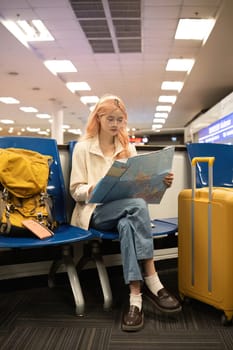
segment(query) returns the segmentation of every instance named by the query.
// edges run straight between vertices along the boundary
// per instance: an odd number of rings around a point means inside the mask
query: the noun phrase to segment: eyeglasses
[[[123,125],[121,124],[125,123],[125,119],[122,117],[115,117],[109,116],[105,118],[107,119],[106,120],[109,125],[115,124],[115,123],[119,125]]]

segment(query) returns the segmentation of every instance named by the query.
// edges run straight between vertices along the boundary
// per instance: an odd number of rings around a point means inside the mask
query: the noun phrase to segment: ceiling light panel
[[[80,98],[81,102],[86,105],[86,104],[97,103],[99,100],[100,99],[96,96],[83,96],[81,97]]]
[[[160,118],[154,118],[153,121],[153,123],[157,123],[164,124],[166,121],[166,119]]]
[[[19,109],[27,113],[39,112],[38,111],[36,108],[32,107],[20,107]]]
[[[26,41],[53,41],[54,39],[41,20],[36,20],[36,19],[31,21],[22,20],[18,20],[17,23],[20,28],[22,31]]]
[[[77,70],[75,66],[73,65],[71,61],[67,60],[46,60],[48,61],[44,61],[44,64],[48,70],[49,70],[55,75],[57,75],[57,73],[62,73],[77,72]]]
[[[184,59],[186,58],[179,59],[173,58],[175,59],[169,59],[166,67],[166,71],[185,71],[190,72],[194,64],[195,60],[193,59]]]
[[[63,124],[62,127],[64,129],[69,129],[70,127],[70,125]]]
[[[66,83],[67,88],[72,92],[74,93],[76,91],[90,91],[91,89],[89,85],[87,84],[89,83],[83,82],[70,82]]]
[[[71,129],[67,130],[68,132],[76,135],[81,135],[82,133],[83,132],[79,129]]]
[[[29,46],[26,39],[24,34],[17,24],[13,21],[7,20],[2,20],[1,18],[1,22],[10,33],[15,36],[17,40],[19,40],[22,44],[28,48]]]
[[[0,97],[0,102],[7,104],[18,104],[21,102],[16,99],[11,97],[10,97]]]
[[[156,112],[154,115],[155,118],[165,118],[165,120],[168,116],[168,113],[162,112]]]
[[[184,84],[183,82],[179,81],[164,81],[161,86],[161,89],[164,90],[176,90],[180,92]]]
[[[40,114],[36,114],[36,118],[37,117],[41,119],[50,119],[51,117],[51,115],[44,113],[38,113]]]
[[[159,129],[160,129],[164,126],[161,124],[153,124],[152,126],[152,130]]]
[[[177,28],[175,36],[175,39],[196,40],[204,40],[206,41],[213,28],[215,21],[214,19],[180,19]]]
[[[171,112],[172,108],[172,106],[166,105],[159,105],[156,107],[156,111],[161,112]]]
[[[27,127],[26,130],[30,132],[39,132],[40,130],[40,128]]]
[[[49,134],[49,132],[45,131],[41,131],[43,130],[39,131],[38,132],[39,135],[43,135],[48,136]]]
[[[164,103],[164,102],[167,103],[173,103],[173,105],[176,101],[177,97],[175,96],[161,95],[163,96],[159,96],[158,101]]]
[[[12,124],[16,123],[12,120],[8,119],[2,119],[1,118],[0,123],[8,125],[8,124]]]

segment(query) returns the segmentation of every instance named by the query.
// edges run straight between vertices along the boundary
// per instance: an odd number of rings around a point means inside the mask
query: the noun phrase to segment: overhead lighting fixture
[[[51,117],[51,115],[43,113],[38,113],[40,114],[36,114],[36,118],[37,117],[41,119],[50,119]]]
[[[98,96],[84,96],[80,97],[80,101],[84,104],[86,105],[89,104],[93,104],[98,102],[99,100]]]
[[[159,129],[160,129],[164,126],[161,124],[153,124],[152,126],[152,130]]]
[[[75,91],[90,91],[91,89],[88,83],[84,82],[70,82],[66,83],[67,88],[73,93],[75,93]]]
[[[156,112],[154,115],[155,118],[162,118],[166,119],[168,117],[168,113]]]
[[[29,46],[26,40],[25,36],[22,31],[19,27],[15,22],[1,19],[0,18],[1,22],[6,29],[19,40],[22,44],[28,48],[29,48]]]
[[[160,118],[154,118],[153,121],[153,123],[159,123],[164,124],[166,121],[166,119]]]
[[[77,70],[76,68],[71,61],[67,60],[48,60],[44,61],[44,64],[48,70],[49,70],[55,75],[57,75],[57,73],[62,73],[77,72]]]
[[[38,131],[38,134],[41,135],[48,136],[49,134],[49,132],[44,130],[45,131],[40,130],[42,131]]]
[[[156,107],[156,111],[161,112],[171,112],[172,108],[172,106],[166,105],[159,105]]]
[[[164,81],[161,86],[161,89],[164,90],[177,90],[179,93],[183,87],[184,83],[180,81]]]
[[[0,97],[0,102],[7,104],[18,104],[21,102],[16,99],[11,97],[10,97]]]
[[[25,129],[29,132],[34,132],[38,133],[40,130],[40,128],[36,128],[28,127]]]
[[[70,128],[70,125],[67,125],[63,124],[62,126],[62,130],[63,128],[65,130]]]
[[[8,125],[6,124],[12,124],[16,123],[12,120],[8,119],[2,119],[1,118],[0,123]]]
[[[14,21],[1,19],[1,23],[24,45],[28,47],[28,46],[27,42],[34,41],[53,41],[54,39],[53,37],[41,20],[36,20],[29,21],[23,20],[19,20],[15,22]]]
[[[180,59],[169,59],[166,67],[166,71],[186,71],[189,73],[191,70],[194,64],[195,60],[193,59],[188,59],[182,58]]]
[[[25,36],[26,41],[54,41],[54,39],[42,21],[34,19],[35,20],[30,21],[22,20],[18,20],[17,23],[20,28]]]
[[[161,104],[161,102],[164,103],[164,102],[166,103],[170,103],[174,104],[176,101],[177,97],[172,95],[173,96],[165,95],[161,95],[163,96],[159,96],[158,100]]]
[[[68,129],[67,132],[77,135],[81,135],[82,133],[83,132],[79,129]]]
[[[211,18],[213,19],[180,19],[177,28],[175,35],[175,39],[194,40],[203,40],[205,43],[208,38],[213,28],[215,23],[215,19]]]
[[[38,110],[36,108],[32,107],[20,107],[19,109],[23,111],[24,112],[29,113],[38,112]]]
[[[14,128],[12,127],[8,129],[8,133],[12,134],[14,132]]]

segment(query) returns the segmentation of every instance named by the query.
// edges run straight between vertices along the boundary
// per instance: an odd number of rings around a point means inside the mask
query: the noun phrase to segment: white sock
[[[161,284],[161,282],[157,273],[154,274],[149,276],[144,277],[145,282],[147,286],[153,294],[157,295],[158,291],[165,287]]]
[[[133,305],[138,307],[141,312],[142,306],[142,296],[141,292],[140,294],[134,294],[130,293],[130,305]]]

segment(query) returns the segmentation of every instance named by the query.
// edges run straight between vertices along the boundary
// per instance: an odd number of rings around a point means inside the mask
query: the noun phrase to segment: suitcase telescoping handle
[[[195,197],[196,181],[196,164],[199,162],[207,162],[208,164],[208,177],[209,195],[209,201],[213,200],[212,199],[213,178],[213,166],[215,159],[215,157],[194,157],[192,160],[191,165],[192,163],[192,199],[196,198]]]
[[[192,192],[191,227],[191,259],[192,263],[191,270],[191,280],[193,286],[195,282],[195,270],[194,266],[195,256],[194,242],[195,240],[194,217],[195,217],[194,210],[194,206],[196,183],[196,164],[199,162],[208,162],[208,184],[209,188],[208,205],[208,291],[211,292],[212,290],[212,208],[211,203],[212,199],[213,179],[213,165],[216,157],[194,157],[191,162],[192,166]]]

